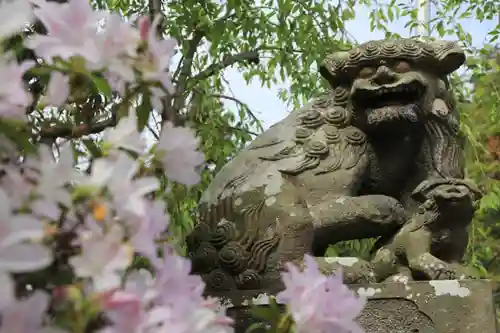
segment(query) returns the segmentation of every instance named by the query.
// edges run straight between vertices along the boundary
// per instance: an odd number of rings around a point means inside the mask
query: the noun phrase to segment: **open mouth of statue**
[[[424,94],[424,87],[420,84],[416,82],[405,84],[400,84],[396,86],[384,86],[374,89],[358,89],[354,94],[353,98],[357,103],[360,106],[370,109],[376,109],[389,106],[402,106],[416,103]]]

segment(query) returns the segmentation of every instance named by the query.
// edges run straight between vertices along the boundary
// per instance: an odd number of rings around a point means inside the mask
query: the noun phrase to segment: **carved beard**
[[[419,108],[417,104],[408,104],[410,105],[398,106],[394,105],[381,107],[374,109],[369,109],[366,111],[367,115],[367,123],[368,127],[375,127],[379,125],[392,123],[395,127],[399,122],[403,121],[411,123],[416,123],[419,119],[418,115],[419,113]]]

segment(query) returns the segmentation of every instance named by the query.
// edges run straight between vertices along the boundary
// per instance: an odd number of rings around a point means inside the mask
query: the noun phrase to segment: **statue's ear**
[[[446,118],[450,113],[450,111],[446,103],[443,99],[439,98],[436,98],[433,103],[431,112],[436,116],[440,118]]]
[[[434,48],[435,57],[437,61],[436,67],[441,75],[447,75],[455,71],[462,66],[465,62],[466,58],[464,50],[460,47],[458,43],[453,41],[434,41],[429,44]]]
[[[341,80],[344,73],[344,65],[347,59],[348,59],[349,53],[345,51],[340,51],[328,55],[320,62],[319,66],[319,72],[321,76],[329,82],[332,87],[338,85]]]

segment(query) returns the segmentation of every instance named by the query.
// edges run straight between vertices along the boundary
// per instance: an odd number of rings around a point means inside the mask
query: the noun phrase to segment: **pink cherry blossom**
[[[42,327],[44,315],[49,303],[49,296],[45,293],[41,291],[37,291],[26,299],[13,301],[1,311],[2,319],[0,329],[0,333],[63,333],[66,332],[58,328],[46,327]]]
[[[149,88],[151,95],[150,99],[151,105],[153,109],[160,113],[161,113],[164,107],[163,104],[163,99],[168,95],[163,91],[165,90],[152,86]]]
[[[146,147],[146,144],[144,140],[140,135],[137,129],[137,116],[135,108],[130,108],[128,115],[120,119],[116,127],[106,129],[103,136],[103,140],[107,143],[117,148],[122,148],[141,154],[143,153]]]
[[[366,300],[358,297],[342,283],[342,273],[338,271],[336,275],[326,276],[321,273],[314,258],[306,254],[304,258],[305,267],[302,272],[295,266],[289,263],[287,265],[287,272],[281,273],[286,288],[276,296],[278,300],[287,304],[296,325],[295,329],[297,333],[306,333],[310,332],[319,333],[363,333],[364,331],[354,320],[361,312],[364,307]]]
[[[148,206],[146,215],[140,218],[131,218],[130,222],[132,225],[131,232],[132,236],[130,241],[136,252],[145,256],[154,264],[158,263],[157,245],[155,241],[160,237],[161,233],[166,231],[169,223],[169,216],[166,212],[166,204],[162,201],[157,200],[147,205]]]
[[[22,79],[25,72],[35,64],[33,61],[27,61],[19,64],[9,56],[4,55],[3,57],[0,57],[0,117],[25,120],[26,118],[26,109],[32,102],[32,96],[25,89],[23,79]]]
[[[130,215],[142,217],[146,215],[146,204],[144,196],[158,189],[160,184],[156,177],[143,177],[134,179],[139,167],[139,163],[124,152],[118,151],[106,158],[97,159],[94,163],[90,177],[80,183],[83,185],[87,184],[99,188],[107,187],[112,197],[112,201],[118,216],[127,218]]]
[[[9,274],[5,273],[7,272],[0,271],[0,314],[2,310],[3,309],[10,304],[15,300],[14,290],[15,286],[14,287],[14,282]]]
[[[128,83],[133,83],[135,80],[135,75],[133,67],[133,60],[138,55],[136,51],[140,40],[139,31],[124,21],[120,15],[116,13],[111,13],[107,18],[103,33],[99,34],[98,41],[100,52],[100,61],[91,66],[97,69],[106,68],[107,75],[112,77],[115,82],[113,86],[122,85]]]
[[[190,274],[191,270],[191,262],[187,259],[177,255],[171,247],[165,246],[163,253],[163,261],[156,268],[157,275],[155,281],[155,288],[160,291],[159,298],[160,304],[165,305],[174,306],[178,308],[190,308],[194,304],[201,304],[203,300],[203,292],[205,285],[200,276]]]
[[[70,264],[73,268],[76,275],[83,278],[91,278],[93,283],[94,290],[99,292],[113,289],[119,287],[121,283],[121,276],[127,268],[132,263],[133,255],[133,251],[130,245],[123,243],[125,234],[123,228],[117,224],[113,224],[108,232],[104,233],[85,231],[80,234],[81,248],[81,253],[70,258]]]
[[[132,332],[130,333],[136,332],[142,321],[144,320],[145,312],[140,295],[132,292],[119,290],[112,293],[110,297],[105,300],[103,307],[108,317],[113,322],[112,330],[125,333]],[[104,331],[111,330],[109,329]]]
[[[164,260],[157,268],[157,273],[154,280],[149,274],[137,273],[127,279],[124,289],[111,294],[109,298],[104,302],[104,309],[109,319],[113,322],[112,326],[105,329],[102,333],[191,333],[226,333],[233,332],[232,325],[233,321],[222,312],[217,310],[215,299],[205,300],[202,296],[204,285],[200,277],[190,274],[190,261],[174,253],[170,247],[165,247],[164,252]]]
[[[21,32],[24,27],[33,22],[35,18],[32,10],[31,5],[29,0],[9,0],[0,2],[0,40],[4,38],[9,37],[14,34]]]
[[[171,122],[165,123],[161,133],[157,148],[160,158],[166,169],[168,178],[174,181],[187,185],[192,185],[197,184],[200,180],[199,171],[197,169],[204,161],[204,154],[198,151],[198,141],[193,130],[185,127],[175,127]]]
[[[35,161],[31,160],[32,166],[37,172],[37,176],[35,180],[37,184],[36,189],[38,195],[47,200],[63,204],[67,207],[71,206],[71,198],[69,192],[64,186],[83,177],[73,166],[74,160],[73,152],[70,146],[66,145],[60,148],[57,162],[53,156],[53,152],[51,148],[47,146],[41,146],[39,149],[39,157]]]
[[[48,85],[46,95],[44,99],[43,98],[43,103],[49,105],[58,107],[63,105],[66,101],[69,96],[70,92],[69,81],[69,76],[65,75],[60,72],[54,71],[56,72],[52,72]]]
[[[2,177],[0,177],[0,187],[7,194],[11,201],[12,208],[19,208],[23,204],[25,204],[31,193],[33,191],[34,185],[29,182],[20,171],[18,166],[7,164],[5,165],[0,165],[0,170],[4,173]]]
[[[6,271],[16,273],[35,271],[47,267],[52,261],[52,253],[45,247],[41,244],[28,242],[26,241],[39,240],[44,236],[43,224],[32,216],[28,215],[13,214],[9,196],[0,188],[0,271]]]
[[[151,23],[148,16],[144,15],[141,15],[137,20],[137,24],[140,34],[141,40],[146,41],[147,41],[149,31],[151,27]]]
[[[173,39],[160,40],[156,34],[157,28],[162,16],[157,15],[149,28],[143,23],[142,32],[147,29],[148,31],[148,49],[150,57],[148,65],[141,68],[143,76],[146,81],[155,81],[160,82],[167,91],[172,94],[175,90],[172,81],[171,74],[169,70],[171,65],[172,58],[175,54],[175,49],[177,42]]]
[[[165,331],[165,329],[172,329],[172,327],[165,327],[165,322],[170,316],[170,309],[153,303],[154,298],[158,294],[156,290],[152,288],[153,284],[153,279],[150,273],[144,270],[141,270],[133,272],[127,277],[124,288],[107,294],[109,296],[104,298],[103,309],[106,315],[110,320],[112,324],[101,331],[100,333],[160,333]]]
[[[31,0],[38,7],[33,11],[37,17],[44,25],[47,30],[47,35],[35,35],[29,38],[26,42],[27,47],[35,50],[36,54],[51,63],[53,57],[59,56],[63,59],[68,59],[74,56],[80,56],[90,61],[95,63],[100,60],[100,51],[97,42],[97,33],[98,21],[104,17],[106,13],[93,10],[88,0],[70,0],[66,3],[61,3],[48,2],[44,0]]]

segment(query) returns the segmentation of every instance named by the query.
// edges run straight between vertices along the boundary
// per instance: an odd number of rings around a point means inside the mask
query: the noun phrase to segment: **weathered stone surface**
[[[453,280],[409,282],[401,280],[401,282],[360,285],[354,285],[350,287],[359,294],[368,297],[368,302],[358,321],[365,329],[367,333],[496,333],[496,319],[490,282],[486,280]],[[221,304],[228,307],[228,314],[234,317],[238,323],[236,333],[243,333],[250,323],[255,321],[250,319],[249,304],[257,304],[261,306],[268,304],[269,296],[258,291],[249,291],[245,292],[234,292],[217,294],[221,299]]]

